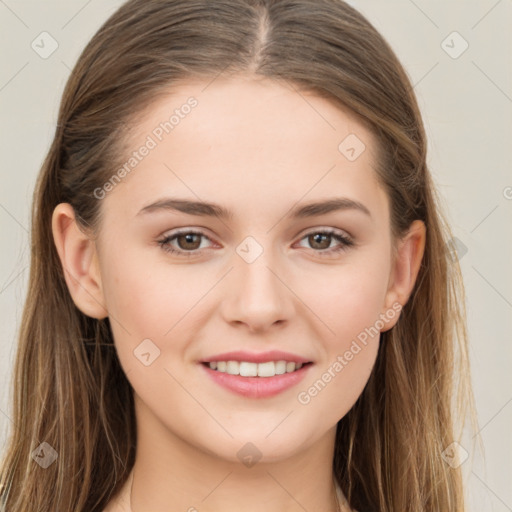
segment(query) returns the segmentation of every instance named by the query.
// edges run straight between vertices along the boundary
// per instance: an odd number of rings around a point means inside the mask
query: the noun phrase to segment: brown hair
[[[130,121],[179,80],[196,77],[212,79],[222,73],[243,73],[288,82],[299,90],[308,90],[354,112],[371,130],[379,144],[378,177],[390,198],[392,235],[399,238],[416,218],[425,222],[427,236],[425,252],[414,290],[395,327],[382,334],[378,357],[367,386],[351,410],[338,424],[334,461],[335,476],[352,507],[362,512],[464,510],[461,468],[452,468],[443,461],[441,452],[457,438],[455,419],[464,418],[472,403],[466,347],[464,293],[458,264],[445,248],[450,236],[426,163],[426,139],[418,106],[408,77],[387,43],[360,13],[338,0],[130,0],[111,16],[87,45],[73,70],[64,91],[55,136],[37,182],[33,205],[31,271],[14,372],[13,431],[1,470],[2,510],[13,512],[53,510],[99,512],[124,483],[134,463],[136,432],[132,390],[117,359],[108,319],[98,320],[86,316],[75,307],[68,291],[51,233],[51,217],[56,204],[70,202],[83,226],[93,229],[100,225],[100,203],[92,192],[104,184],[121,160]],[[43,470],[31,457],[31,452],[44,440],[58,452],[57,463]],[[458,384],[453,380],[455,367],[458,373]]]

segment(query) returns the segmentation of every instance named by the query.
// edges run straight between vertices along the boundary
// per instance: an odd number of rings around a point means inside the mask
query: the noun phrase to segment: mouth
[[[277,351],[258,354],[253,354],[246,352],[232,352],[215,356],[199,362],[201,366],[210,379],[221,387],[233,393],[246,398],[262,399],[272,397],[292,388],[302,381],[314,363],[299,356]]]
[[[247,361],[242,361],[229,360],[225,361],[219,361],[203,362],[202,364],[214,371],[231,375],[245,377],[254,377],[269,378],[290,373],[294,373],[304,367],[312,364],[312,362],[298,363],[291,361],[281,360],[258,363]]]

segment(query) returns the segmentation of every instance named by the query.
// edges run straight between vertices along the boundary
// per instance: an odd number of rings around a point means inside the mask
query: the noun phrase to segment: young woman
[[[65,89],[55,136],[35,190],[31,274],[15,369],[13,431],[2,467],[2,511],[196,511],[463,511],[464,503],[460,466],[449,463],[470,398],[461,273],[445,247],[451,233],[441,213],[426,162],[426,140],[418,107],[408,78],[387,43],[359,13],[339,0],[129,0],[106,22],[83,51]]]

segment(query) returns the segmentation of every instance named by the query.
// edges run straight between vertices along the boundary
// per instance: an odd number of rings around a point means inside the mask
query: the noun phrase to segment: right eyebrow
[[[163,210],[173,210],[192,215],[201,216],[212,216],[220,218],[233,218],[233,213],[218,204],[201,201],[195,201],[177,198],[163,198],[142,208],[137,214],[138,215]]]

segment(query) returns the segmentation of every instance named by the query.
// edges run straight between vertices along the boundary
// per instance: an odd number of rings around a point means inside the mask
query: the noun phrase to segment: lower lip
[[[310,363],[305,365],[296,371],[272,377],[243,377],[239,375],[231,375],[227,373],[213,370],[203,363],[201,365],[210,377],[219,385],[239,395],[249,398],[266,398],[274,396],[291,388],[299,383],[305,376],[312,364]]]

